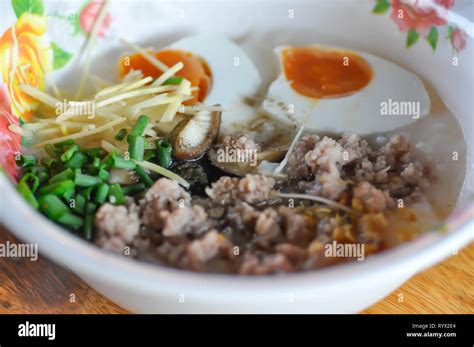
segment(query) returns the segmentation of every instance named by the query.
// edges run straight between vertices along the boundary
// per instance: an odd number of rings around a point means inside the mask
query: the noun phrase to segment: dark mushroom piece
[[[264,151],[257,153],[257,156],[251,161],[232,162],[220,161],[219,156],[218,150],[221,149],[218,145],[211,148],[208,152],[208,156],[211,163],[218,168],[223,171],[227,173],[241,177],[243,177],[248,174],[255,174],[260,173],[259,169],[259,165],[262,161],[277,162],[281,160],[284,156],[286,152],[286,147],[270,148]]]
[[[218,136],[221,120],[221,111],[199,111],[198,113],[189,119],[181,121],[175,128],[170,135],[171,142],[173,150],[172,154],[175,159],[182,160],[191,160],[200,158],[211,146],[217,137]]]

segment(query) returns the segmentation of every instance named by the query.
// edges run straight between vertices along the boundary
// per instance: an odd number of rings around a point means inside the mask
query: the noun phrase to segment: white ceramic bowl
[[[40,253],[76,273],[94,288],[121,306],[134,312],[176,313],[247,312],[275,313],[279,312],[306,313],[325,313],[357,312],[380,300],[412,276],[449,256],[473,240],[474,230],[473,182],[474,172],[473,116],[474,42],[468,37],[466,48],[459,54],[459,66],[453,67],[450,63],[454,53],[450,44],[440,38],[435,52],[423,41],[409,49],[405,49],[405,36],[387,15],[372,15],[373,1],[323,1],[282,3],[274,2],[244,2],[230,5],[225,2],[215,3],[172,3],[160,5],[157,13],[188,13],[191,22],[185,24],[165,19],[175,26],[180,35],[197,31],[220,31],[239,41],[263,28],[287,27],[280,32],[288,32],[281,42],[306,43],[308,35],[315,42],[361,49],[398,63],[415,72],[434,87],[462,124],[468,146],[468,171],[463,191],[456,210],[448,221],[449,231],[444,234],[430,231],[415,240],[396,248],[368,258],[361,262],[356,262],[315,271],[278,276],[250,277],[193,273],[144,263],[108,253],[70,234],[31,209],[16,192],[13,186],[3,175],[0,182],[1,203],[0,214],[1,220],[19,239],[38,244]],[[148,16],[153,10],[139,11],[140,22],[158,26],[148,43],[159,38],[161,32],[171,38],[166,27],[149,20]],[[454,14],[451,18],[472,34],[472,23]],[[472,13],[472,1],[461,2],[460,13]],[[115,13],[132,13],[124,7],[134,4],[119,3]],[[292,37],[291,32],[306,32],[305,36]],[[295,22],[288,18],[293,10]],[[140,41],[140,34],[137,28],[136,41]],[[138,19],[128,15],[128,21]],[[195,16],[195,12],[208,15]],[[272,47],[260,47],[268,51]],[[209,16],[215,19],[210,24]]]

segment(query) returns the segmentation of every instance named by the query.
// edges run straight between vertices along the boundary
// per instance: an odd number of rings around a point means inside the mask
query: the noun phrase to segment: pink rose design
[[[426,37],[428,34],[432,26],[446,25],[446,16],[438,13],[434,8],[426,5],[426,1],[420,0],[405,1],[401,0],[391,0],[392,9],[391,18],[398,26],[401,31],[405,32],[411,29]],[[434,3],[439,5],[446,10],[451,8],[454,4],[454,0],[434,0]]]
[[[92,30],[95,21],[103,5],[103,0],[93,0],[86,5],[81,12],[79,16],[79,24],[81,29],[86,33],[90,33]],[[100,38],[101,37],[105,36],[106,31],[110,24],[111,20],[111,16],[107,13],[101,25],[98,29],[97,34]]]
[[[451,39],[451,43],[456,52],[458,53],[465,48],[466,44],[466,39],[467,37],[466,32],[458,28],[457,28],[452,31],[450,39]]]
[[[15,124],[19,125],[19,121],[16,117],[12,116],[10,99],[4,85],[0,85],[0,151],[2,154],[0,157],[0,169],[2,169],[14,180],[18,179],[19,175],[19,170],[16,164],[15,159],[16,154],[20,152],[21,146],[21,136],[12,132],[7,128],[11,124]]]

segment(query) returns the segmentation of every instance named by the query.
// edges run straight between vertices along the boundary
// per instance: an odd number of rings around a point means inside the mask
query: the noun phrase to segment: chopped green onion
[[[48,169],[46,167],[40,166],[35,166],[31,167],[28,167],[23,169],[24,174],[28,173],[37,174],[41,172],[43,172],[48,173]]]
[[[80,195],[82,195],[86,200],[90,200],[91,198],[91,194],[94,188],[93,186],[89,187],[88,187],[82,190],[81,189]]]
[[[75,193],[75,187],[69,187],[62,196],[63,197],[65,201],[69,203],[69,202],[74,195]]]
[[[62,170],[64,168],[63,164],[64,163],[60,160],[53,159],[50,163],[49,167],[50,169],[51,170],[56,172]]]
[[[74,144],[68,150],[63,153],[60,157],[63,162],[65,162],[69,161],[72,157],[79,149],[78,145]]]
[[[164,85],[180,85],[184,78],[179,76],[175,76],[177,77],[171,77],[164,81],[163,84]]]
[[[46,182],[49,178],[49,174],[46,172],[45,172],[42,171],[38,172],[37,176],[39,180],[40,184],[42,184]]]
[[[133,195],[143,191],[146,189],[146,185],[143,183],[140,183],[136,184],[123,187],[122,190],[124,195]]]
[[[98,168],[99,168],[100,162],[100,158],[98,157],[94,157],[92,164],[93,167]]]
[[[110,162],[110,164],[108,161],[106,162],[101,161],[100,166],[99,164],[99,169],[102,169],[107,170],[111,168],[113,163],[114,162]]]
[[[137,120],[134,126],[131,131],[129,136],[131,135],[135,135],[142,136],[145,130],[145,129],[149,122],[149,117],[145,115],[141,115]]]
[[[90,202],[87,202],[85,210],[86,215],[88,213],[94,213],[96,211],[97,207],[94,203]]]
[[[50,168],[52,164],[55,160],[56,159],[52,159],[50,158],[45,157],[41,159],[41,164],[48,168]]]
[[[51,144],[46,144],[44,148],[45,152],[52,158],[54,159],[58,157],[57,153],[53,145]]]
[[[19,182],[19,183],[23,182],[29,186],[27,187],[30,187],[31,191],[34,192],[37,190],[40,184],[40,182],[38,176],[32,173],[28,173],[24,175],[23,176]],[[33,182],[31,187],[28,184],[28,180],[32,180]]]
[[[142,182],[148,187],[152,186],[154,182],[144,170],[143,168],[137,165],[134,170]]]
[[[63,169],[63,163],[61,160],[46,158],[45,156],[42,160],[41,158],[41,165],[42,163],[45,167],[49,168],[50,172],[55,174]]]
[[[31,155],[21,155],[19,160],[18,162],[18,166],[22,168],[31,167],[35,166],[37,162],[37,158],[35,156]]]
[[[50,184],[39,189],[39,195],[52,194],[60,196],[64,194],[69,190],[75,186],[74,181],[70,180],[65,180],[63,181],[62,181]]]
[[[87,161],[87,156],[84,154],[80,152],[76,152],[70,159],[66,164],[65,166],[72,169],[77,169],[82,167]]]
[[[156,154],[156,151],[154,150],[145,150],[144,156],[144,160],[146,161],[150,161],[151,159],[155,158]]]
[[[91,240],[92,238],[92,229],[94,217],[93,214],[86,214],[83,228],[82,233],[83,237],[87,240]]]
[[[86,205],[86,200],[84,196],[80,194],[79,194],[74,198],[75,202],[73,209],[77,213],[82,215],[84,213],[85,203]]]
[[[108,181],[110,174],[107,170],[103,169],[99,169],[98,175],[97,176],[103,181]]]
[[[115,150],[107,154],[102,148],[81,148],[71,140],[61,142],[54,145],[46,145],[44,149],[48,156],[43,158],[39,165],[37,157],[30,155],[20,157],[19,163],[22,167],[23,175],[16,188],[32,206],[38,209],[52,220],[61,224],[69,229],[79,231],[85,239],[92,239],[94,216],[99,206],[108,201],[116,205],[124,204],[126,200],[125,196],[138,194],[154,183],[142,167],[137,166],[135,160],[139,160],[156,158],[158,152],[154,150],[145,150],[146,141],[142,135],[149,122],[149,118],[143,114],[137,120],[132,130],[127,134],[127,129],[121,129],[116,135],[116,140],[122,141],[126,137],[129,145],[130,159],[120,156],[119,152]],[[110,174],[109,169],[113,167],[118,169],[135,170],[141,182],[121,188],[119,183],[107,184]],[[170,144],[163,143],[165,147]]]
[[[120,141],[121,141],[125,138],[127,134],[127,130],[124,128],[123,128],[119,130],[115,136],[115,140]]]
[[[172,148],[170,144],[170,143],[163,139],[162,139],[158,141],[157,140],[157,144],[158,164],[161,166],[168,169],[171,164],[171,156]]]
[[[54,147],[59,148],[65,146],[70,146],[74,145],[74,140],[70,139],[69,140],[65,140],[61,142],[56,143],[55,145],[54,143]]]
[[[115,183],[110,186],[109,193],[109,200],[112,204],[117,205],[124,204],[125,202],[125,198],[122,190],[119,184]]]
[[[66,180],[72,180],[74,176],[74,172],[69,168],[68,168],[63,171],[55,175],[49,180],[49,184],[60,182]]]
[[[97,188],[97,189],[96,193],[94,202],[98,204],[102,204],[105,202],[108,195],[109,190],[109,186],[107,184],[103,183],[101,183]]]
[[[23,175],[29,174],[29,173],[34,175],[38,178],[39,184],[42,184],[49,179],[49,171],[46,167],[38,166],[34,166],[36,167],[31,167],[23,169]]]
[[[99,166],[99,168],[106,169],[110,169],[113,165],[114,160],[113,160],[118,154],[116,150],[113,151],[107,154],[105,158],[101,160],[101,162]]]
[[[129,150],[131,160],[132,159],[139,160],[143,160],[144,153],[145,147],[145,139],[141,136],[132,134],[128,136]]]
[[[103,181],[98,177],[80,173],[75,175],[75,184],[79,186],[86,187],[94,186],[101,183]]]
[[[85,173],[94,176],[96,176],[99,170],[99,169],[93,166],[92,163],[88,163],[83,167],[81,169],[81,173]]]
[[[135,168],[136,164],[129,160],[126,160],[120,157],[117,156],[113,158],[113,166],[114,168],[123,169],[129,169],[131,170]]]
[[[79,229],[83,224],[83,219],[71,213],[66,212],[68,213],[63,213],[56,221],[75,230]]]
[[[39,207],[39,204],[33,193],[30,188],[26,183],[26,182],[22,180],[17,185],[17,189],[27,202],[36,209]]]
[[[55,221],[59,219],[62,214],[70,212],[68,208],[57,196],[51,194],[47,194],[39,197],[39,206],[40,210],[46,214],[49,218]]]
[[[83,152],[89,156],[89,157],[94,158],[99,156],[103,151],[104,150],[100,147],[93,147],[95,148],[91,148],[83,149],[82,152]]]

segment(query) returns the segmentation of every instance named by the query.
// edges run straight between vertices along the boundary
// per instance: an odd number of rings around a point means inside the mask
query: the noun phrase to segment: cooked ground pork
[[[207,215],[203,208],[199,206],[184,206],[170,212],[166,210],[160,212],[160,218],[164,221],[163,236],[167,237],[178,236],[184,236],[191,233],[198,234],[207,228],[206,222],[207,220]]]
[[[304,135],[296,144],[288,160],[287,173],[289,179],[307,179],[311,177],[311,171],[305,161],[305,157],[307,153],[314,149],[315,145],[319,140],[319,136],[315,135]]]
[[[218,181],[213,183],[211,187],[207,187],[205,190],[206,194],[215,202],[222,205],[227,205],[237,200],[238,200],[238,188],[237,190],[239,180],[238,178],[225,176],[219,179]]]
[[[213,183],[211,187],[206,188],[207,195],[217,203],[223,205],[227,205],[242,200],[251,203],[258,203],[269,199],[272,190],[275,183],[274,179],[264,176],[247,174],[244,178],[240,179],[236,178],[232,178],[227,176],[221,177],[218,181]]]
[[[344,162],[343,155],[343,149],[341,145],[334,140],[327,137],[324,137],[323,139],[315,144],[314,148],[307,153],[304,158],[306,163],[310,168],[315,177],[314,185],[312,186],[311,191],[314,195],[322,196],[331,199],[336,200],[346,188],[347,184],[340,176],[341,174],[341,168]]]
[[[163,178],[156,181],[154,185],[147,191],[143,199],[141,199],[139,203],[142,214],[142,221],[144,225],[150,228],[160,229],[164,227],[165,221],[164,217],[168,217],[170,213],[180,207],[188,206],[190,205],[191,197],[177,182]]]
[[[238,185],[238,193],[240,197],[244,200],[249,203],[257,203],[265,201],[271,198],[271,192],[275,183],[274,179],[270,177],[259,175],[246,175],[243,179],[239,180]]]
[[[345,153],[344,158],[344,165],[350,164],[356,160],[361,160],[372,154],[373,150],[365,139],[363,139],[358,135],[354,133],[344,133],[339,143]]]
[[[231,246],[225,237],[213,229],[208,232],[200,239],[192,241],[186,248],[187,265],[194,270],[199,271],[206,271],[206,263],[207,263],[220,255],[227,256],[231,254],[229,251]]]
[[[247,254],[244,258],[244,260],[238,272],[243,275],[260,275],[277,273],[292,272],[294,271],[294,267],[289,260],[284,254],[280,253],[270,254],[264,256],[260,258],[255,255],[251,254]]]
[[[282,243],[276,246],[276,251],[286,256],[287,259],[292,263],[295,268],[300,268],[309,257],[309,253],[307,249],[300,247],[294,245],[290,243]]]
[[[282,241],[281,218],[277,210],[273,208],[267,208],[259,214],[255,224],[255,232],[259,239],[259,243],[264,247],[268,247],[270,243],[280,241]]]
[[[306,246],[315,236],[315,229],[311,218],[305,215],[295,212],[294,208],[290,208],[286,206],[281,206],[278,208],[278,212],[282,219],[283,227],[287,240],[291,243],[298,245]]]
[[[244,134],[238,134],[236,135],[229,135],[224,137],[222,141],[219,145],[222,148],[227,148],[235,150],[243,150],[247,151],[252,150],[260,151],[260,146],[251,139],[251,138]]]
[[[388,208],[394,206],[394,203],[387,191],[384,192],[376,188],[371,184],[367,182],[360,182],[355,186],[354,191],[354,199],[358,199],[359,202],[363,204],[363,205],[367,211],[372,213],[383,212]]]
[[[257,157],[261,152],[262,154],[260,146],[255,141],[245,134],[239,134],[235,135],[225,136],[221,142],[208,150],[207,156],[212,165],[229,174],[230,174],[242,177],[247,174],[256,172],[257,162]]]
[[[327,258],[324,254],[325,245],[333,243],[363,243],[366,255],[386,248],[384,232],[388,225],[387,216],[396,206],[397,200],[402,199],[409,203],[419,198],[432,179],[428,168],[417,158],[407,139],[401,136],[394,136],[382,147],[374,148],[364,139],[354,133],[346,133],[338,140],[306,134],[296,143],[286,168],[287,180],[276,182],[273,178],[263,175],[247,174],[242,177],[222,176],[205,189],[206,196],[193,197],[175,182],[162,177],[144,194],[122,206],[102,205],[96,216],[96,244],[121,254],[127,245],[133,249],[132,256],[143,259],[155,259],[164,264],[179,268],[203,272],[223,272],[250,275],[272,274],[312,269],[352,259]],[[306,200],[282,199],[275,196],[278,191],[324,197],[351,208],[351,212],[327,205]],[[229,146],[233,148],[260,150],[259,145],[245,135],[227,136],[218,146]]]
[[[303,192],[336,200],[340,198],[343,192],[352,191],[351,182],[360,183],[368,182],[378,189],[386,193],[393,198],[401,198],[411,201],[419,197],[420,189],[426,189],[431,179],[430,171],[423,163],[415,158],[410,144],[405,137],[398,135],[393,136],[385,145],[378,149],[373,149],[366,140],[353,133],[345,133],[339,141],[326,137],[320,140],[314,136],[304,136],[295,147],[295,151],[290,155],[288,170],[290,180],[298,179],[297,187]],[[307,174],[310,170],[314,178]]]
[[[131,244],[134,239],[138,234],[140,225],[140,219],[138,214],[133,209],[133,208],[121,205],[119,206],[115,206],[108,203],[102,205],[96,214],[95,221],[96,227],[98,231],[96,238],[96,243],[100,246],[111,251],[118,253],[124,253],[124,247]]]

